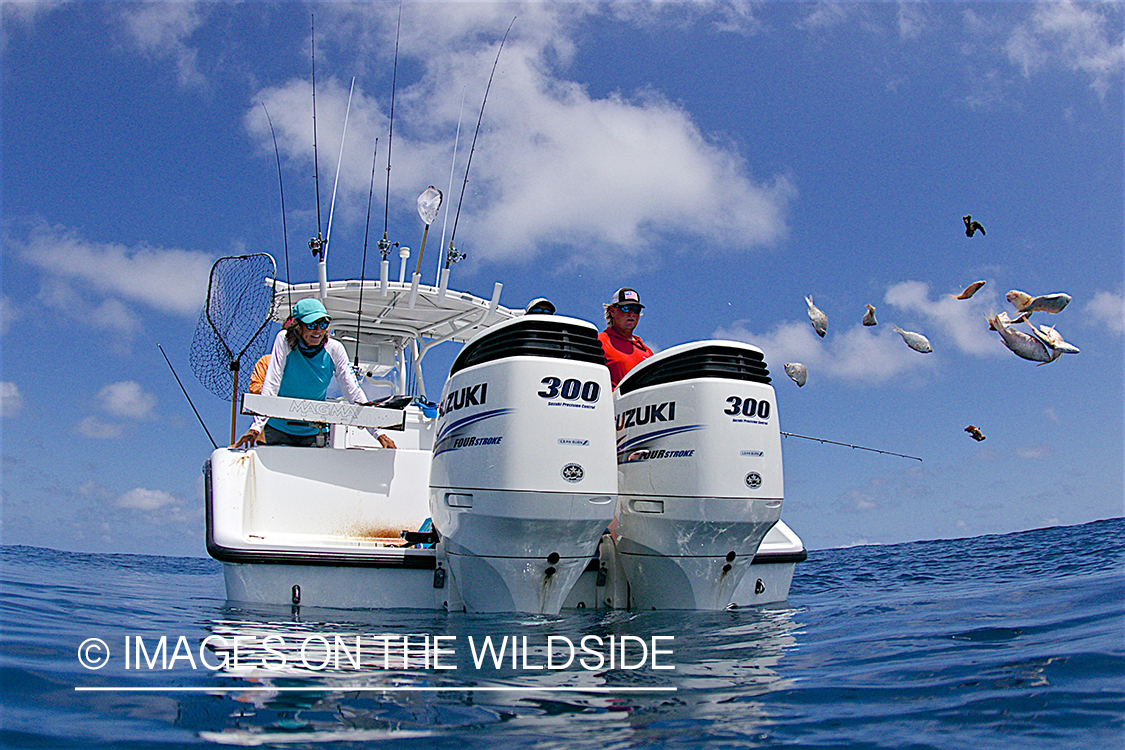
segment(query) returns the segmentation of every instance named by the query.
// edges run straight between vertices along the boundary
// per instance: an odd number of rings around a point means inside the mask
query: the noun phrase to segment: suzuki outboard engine
[[[435,529],[439,532],[451,576],[468,611],[556,613],[589,562],[616,509],[617,473],[614,457],[613,398],[596,327],[587,322],[559,316],[529,315],[496,326],[472,339],[455,359],[439,405],[430,483],[430,508]]]
[[[779,520],[783,495],[781,448],[775,394],[761,350],[745,343],[726,341],[702,341],[674,347],[639,363],[619,384],[616,399],[619,499],[617,555],[628,582],[631,609],[723,609],[728,605],[767,531]]]

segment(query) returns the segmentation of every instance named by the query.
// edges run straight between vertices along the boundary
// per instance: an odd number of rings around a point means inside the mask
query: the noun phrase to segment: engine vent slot
[[[709,345],[692,349],[666,359],[642,362],[619,384],[618,393],[623,395],[644,387],[702,378],[720,378],[769,384],[771,380],[764,358],[760,353],[746,349],[719,345]]]
[[[528,356],[574,360],[601,365],[605,364],[604,353],[594,328],[556,319],[552,320],[549,316],[535,316],[527,319],[521,319],[472,341],[464,347],[453,362],[450,375],[472,366],[511,357]]]

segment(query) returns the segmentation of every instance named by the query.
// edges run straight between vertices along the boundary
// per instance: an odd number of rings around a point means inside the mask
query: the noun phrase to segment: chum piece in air
[[[986,233],[980,222],[972,219],[971,215],[963,215],[963,221],[965,225],[965,232],[967,237],[973,237],[975,232],[979,230],[983,237]]]
[[[1072,299],[1070,295],[1063,293],[1057,293],[1037,296],[1033,296],[1019,290],[1009,290],[1005,297],[1015,306],[1018,311],[1035,312],[1044,312],[1056,314],[1062,311]]]
[[[905,331],[896,326],[892,329],[901,335],[906,344],[913,350],[923,353],[930,353],[933,351],[932,346],[927,338],[923,335],[919,333],[909,331]]]
[[[808,315],[817,334],[821,337],[825,337],[827,328],[827,315],[813,304],[811,296],[804,297],[808,307]]]
[[[949,295],[955,299],[969,299],[981,288],[987,283],[983,280],[979,280],[969,285],[958,295]]]
[[[1060,354],[1066,353],[1073,354],[1081,353],[1079,348],[1065,341],[1055,328],[1041,325],[1037,326],[1027,322],[1032,334],[1045,344],[1052,350]]]
[[[1062,354],[1053,350],[1039,338],[1015,329],[1011,327],[1011,323],[1006,313],[1001,312],[988,318],[992,329],[997,331],[1006,346],[1019,357],[1029,360],[1043,363],[1050,362]]]
[[[805,365],[801,363],[794,362],[792,363],[785,363],[783,366],[786,373],[799,387],[803,387],[807,380],[807,369]]]
[[[972,438],[978,442],[985,440],[987,438],[980,429],[974,425],[970,424],[963,430],[968,433],[969,433]]]
[[[866,304],[866,311],[862,319],[862,324],[865,326],[874,326],[878,324],[875,316],[875,308],[870,304]]]

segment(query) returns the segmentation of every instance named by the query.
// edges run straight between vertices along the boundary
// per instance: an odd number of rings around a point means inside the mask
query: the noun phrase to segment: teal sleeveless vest
[[[306,356],[296,349],[289,352],[278,393],[279,397],[284,397],[323,401],[334,373],[334,366],[330,356],[322,347],[317,353],[310,357]],[[320,429],[306,421],[296,421],[277,418],[270,418],[267,423],[275,429],[293,435],[316,435]]]

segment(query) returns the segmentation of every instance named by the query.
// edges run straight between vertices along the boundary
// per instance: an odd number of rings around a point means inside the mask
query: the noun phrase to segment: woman
[[[322,303],[315,299],[302,299],[293,308],[292,313],[275,339],[262,389],[262,395],[317,400],[325,400],[328,385],[334,375],[343,393],[354,402],[367,405],[371,403],[356,381],[349,365],[344,345],[328,336],[330,318]],[[307,447],[315,445],[321,428],[308,422],[258,416],[249,431],[236,441],[235,448],[260,444]],[[396,448],[392,439],[385,434],[376,433],[377,440],[383,448]]]

